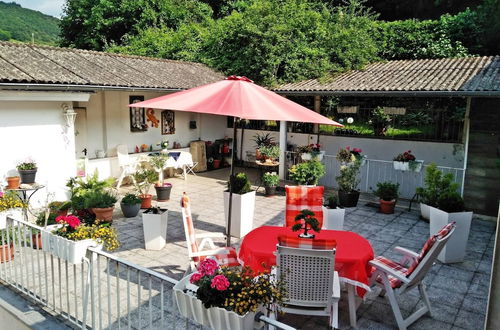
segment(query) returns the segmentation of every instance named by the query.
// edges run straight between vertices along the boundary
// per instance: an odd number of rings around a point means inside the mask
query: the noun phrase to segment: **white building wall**
[[[66,181],[75,174],[74,134],[72,129],[67,130],[61,106],[63,102],[37,101],[30,102],[24,101],[1,101],[0,107],[0,177],[4,182],[6,177],[17,173],[15,168],[17,163],[28,157],[33,158],[37,163],[38,169],[36,181],[42,184],[48,185],[48,191],[55,192],[58,199],[65,199]],[[34,205],[45,198],[45,191],[36,193],[33,197]],[[2,181],[2,187],[6,184]]]

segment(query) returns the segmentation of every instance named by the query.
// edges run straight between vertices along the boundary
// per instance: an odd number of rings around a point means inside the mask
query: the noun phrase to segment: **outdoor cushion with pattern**
[[[312,239],[296,237],[285,235],[280,235],[278,238],[278,245],[285,247],[302,248],[306,249],[327,250],[331,250],[335,249],[337,244],[335,240],[317,239]]]
[[[401,273],[402,276],[407,276],[412,273],[409,273],[409,269],[400,264],[382,256],[377,256],[374,260],[384,264],[386,266],[392,269],[397,272]],[[392,288],[396,288],[400,286],[401,285],[401,281],[395,277],[391,275],[387,275]],[[382,276],[378,275],[376,279],[377,282],[382,283]],[[372,272],[376,270],[376,268],[372,266]]]
[[[323,212],[322,208],[323,202],[324,186],[286,186],[286,212],[285,227],[291,227],[296,223],[295,218],[303,209],[308,209],[315,213],[315,216],[319,222],[319,227],[322,228],[323,224]]]
[[[183,218],[185,222],[185,227],[187,231],[188,241],[187,243],[192,252],[200,252],[196,238],[191,214],[190,205],[190,200],[188,196],[184,193],[181,199],[181,203]],[[201,262],[208,257],[215,257],[215,258],[221,266],[240,266],[238,259],[236,250],[232,247],[224,247],[226,251],[222,251],[216,255],[198,256],[193,257],[193,260],[197,263]]]

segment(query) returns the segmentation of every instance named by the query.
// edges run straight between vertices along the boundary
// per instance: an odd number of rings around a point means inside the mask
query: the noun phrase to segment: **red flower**
[[[63,224],[67,224],[72,228],[74,229],[80,225],[80,223],[81,223],[79,218],[73,215],[70,215],[66,216],[60,216],[56,217],[55,221],[58,223]]]
[[[198,265],[198,270],[204,277],[204,275],[208,275],[210,276],[214,274],[218,267],[218,262],[212,259],[206,259]]]
[[[191,275],[190,279],[190,283],[195,284],[204,276],[200,273],[195,273]]]
[[[213,278],[211,283],[211,287],[214,288],[219,291],[226,291],[230,284],[227,278],[223,275],[218,275]]]

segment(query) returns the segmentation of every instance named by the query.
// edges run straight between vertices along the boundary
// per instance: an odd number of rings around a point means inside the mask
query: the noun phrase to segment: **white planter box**
[[[435,234],[448,223],[455,221],[456,223],[456,227],[454,232],[441,252],[438,257],[438,260],[444,263],[451,263],[462,262],[465,256],[466,248],[468,240],[470,228],[473,212],[463,212],[449,213],[433,207],[430,207],[430,233],[431,235]]]
[[[180,314],[185,317],[195,321],[207,327],[209,327],[215,330],[224,330],[228,329],[235,330],[251,330],[255,328],[261,328],[260,324],[254,321],[256,312],[251,312],[241,316],[234,312],[217,307],[205,308],[202,303],[201,300],[197,299],[193,292],[189,291],[185,292],[187,286],[189,286],[189,279],[192,274],[190,274],[177,283],[174,287],[174,295]],[[263,307],[259,310],[263,311]]]
[[[346,209],[337,207],[336,209],[331,209],[324,206],[322,207],[323,213],[323,229],[334,230],[343,230],[343,226],[345,214],[345,210]]]
[[[5,229],[7,226],[8,220],[7,222],[7,217],[17,220],[22,220],[23,218],[23,213],[22,209],[18,208],[13,208],[15,209],[10,209],[0,212],[0,230]],[[14,225],[16,225],[15,221],[13,224],[9,222],[9,226]]]
[[[428,205],[423,203],[420,203],[420,207],[421,213],[422,218],[429,220],[430,218],[430,210],[431,206]]]
[[[320,151],[319,154],[317,154],[314,158],[313,155],[310,153],[302,153],[301,155],[301,159],[305,161],[309,161],[310,160],[315,159],[319,161],[322,161],[325,154],[325,151]]]
[[[407,171],[420,172],[422,168],[424,160],[415,160],[414,162],[415,166],[413,167],[414,168],[410,167],[410,162],[393,161],[393,166],[395,170]]]
[[[252,191],[243,195],[233,194],[232,201],[231,224],[231,236],[241,238],[253,229],[253,223],[256,191]],[[229,198],[229,192],[225,191],[224,194],[224,208],[226,227],[228,222]]]
[[[67,261],[73,264],[80,264],[85,256],[88,247],[94,246],[95,247],[99,247],[98,243],[91,239],[76,241],[72,241],[60,236],[55,235],[50,232],[55,229],[60,225],[52,225],[45,227],[47,228],[41,231],[42,243],[42,250],[50,253],[59,258]]]
[[[142,214],[142,219],[145,244],[146,250],[161,250],[166,244],[167,229],[168,217],[168,211],[164,209],[164,212],[160,214],[145,213],[144,211]]]

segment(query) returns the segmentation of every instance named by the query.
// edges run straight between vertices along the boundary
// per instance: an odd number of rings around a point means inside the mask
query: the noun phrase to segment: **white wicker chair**
[[[276,267],[277,278],[284,277],[289,296],[282,310],[287,313],[307,315],[330,316],[330,325],[334,328],[338,328],[338,302],[340,298],[340,287],[338,273],[334,271],[335,259],[335,249],[331,250],[323,250],[288,247],[277,245],[277,269]]]
[[[435,261],[437,257],[455,230],[455,225],[452,223],[443,228],[439,233],[430,237],[419,254],[401,247],[395,247],[394,251],[399,253],[403,256],[400,262],[395,262],[391,260],[380,256],[369,262],[375,268],[370,279],[370,285],[379,285],[382,289],[380,296],[386,295],[392,308],[397,323],[400,330],[404,330],[422,316],[428,312],[432,317],[432,311],[430,303],[423,280]],[[423,306],[405,319],[403,319],[396,297],[407,292],[417,286],[425,306]]]
[[[137,167],[137,163],[132,161],[128,153],[128,149],[126,145],[117,145],[117,151],[118,161],[121,172],[119,178],[117,182],[117,188],[120,188],[124,178],[129,175],[132,179],[135,184],[135,178],[132,176],[135,172]]]

